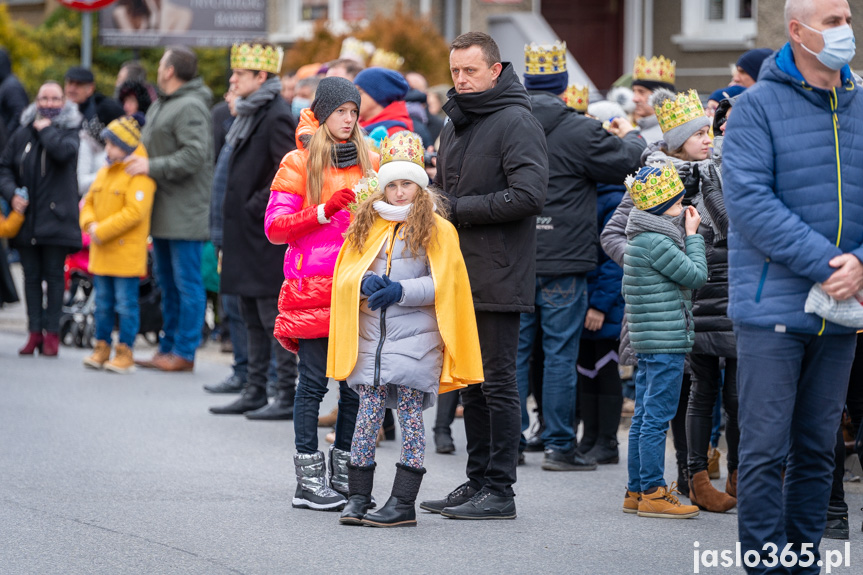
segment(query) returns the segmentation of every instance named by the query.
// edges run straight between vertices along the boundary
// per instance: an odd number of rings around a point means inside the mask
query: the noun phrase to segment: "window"
[[[726,49],[744,49],[752,47],[757,31],[755,17],[757,10],[756,0],[687,0],[682,3],[682,33],[671,38],[683,49],[692,51]]]

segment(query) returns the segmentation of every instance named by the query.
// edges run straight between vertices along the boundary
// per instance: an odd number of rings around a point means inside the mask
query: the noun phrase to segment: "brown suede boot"
[[[718,479],[720,476],[720,462],[721,452],[716,448],[710,445],[708,453],[708,474],[710,479]]]
[[[690,500],[701,509],[712,512],[723,513],[735,507],[737,502],[735,498],[723,492],[718,491],[711,483],[706,469],[697,473],[691,477],[690,490]]]
[[[92,354],[83,360],[83,364],[87,367],[95,369],[102,369],[109,359],[111,351],[111,346],[107,341],[97,340]]]
[[[115,357],[104,365],[105,370],[121,374],[127,374],[135,371],[135,366],[132,351],[127,345],[120,343],[119,342],[115,348]]]
[[[725,490],[727,494],[735,498],[737,497],[737,490],[738,470],[736,469],[728,475],[726,483],[726,488]]]
[[[330,413],[323,415],[318,416],[318,427],[335,427],[338,414],[338,406],[335,406]]]

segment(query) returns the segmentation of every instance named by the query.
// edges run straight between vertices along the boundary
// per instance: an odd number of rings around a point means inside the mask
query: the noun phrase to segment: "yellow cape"
[[[435,309],[438,326],[444,345],[444,359],[440,380],[439,393],[444,393],[484,381],[480,347],[468,274],[462,257],[456,230],[449,222],[436,215],[437,232],[427,251],[431,272],[435,287]],[[388,222],[378,217],[368,236],[362,253],[346,240],[338,256],[334,273],[326,376],[343,381],[354,369],[358,354],[358,330],[361,280],[386,240],[392,237],[396,222]]]

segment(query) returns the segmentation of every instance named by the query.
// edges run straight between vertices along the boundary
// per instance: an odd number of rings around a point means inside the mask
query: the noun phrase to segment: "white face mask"
[[[801,43],[802,47],[811,54],[815,55],[818,60],[827,67],[833,70],[839,71],[852,60],[856,52],[856,43],[853,31],[848,24],[819,31],[801,22],[799,23],[806,28],[823,36],[824,47],[818,54]]]

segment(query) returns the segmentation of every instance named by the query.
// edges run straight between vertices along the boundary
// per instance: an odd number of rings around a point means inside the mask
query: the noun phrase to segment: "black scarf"
[[[334,143],[332,150],[332,159],[335,166],[340,169],[357,165],[358,161],[358,151],[355,143],[351,142],[347,142],[345,143]]]

